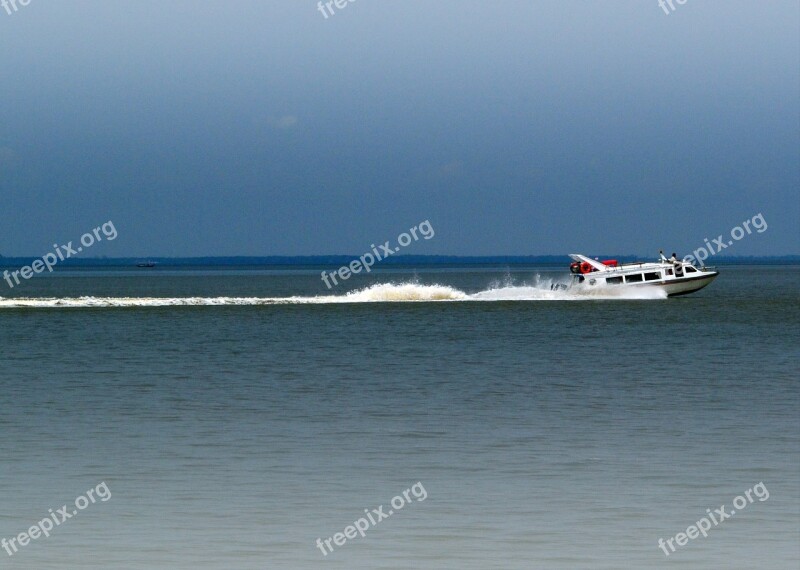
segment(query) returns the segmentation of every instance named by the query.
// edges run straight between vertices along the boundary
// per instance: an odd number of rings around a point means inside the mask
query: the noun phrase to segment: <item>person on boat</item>
[[[678,259],[674,251],[668,261],[673,264],[675,275],[680,278],[683,274],[681,261]]]

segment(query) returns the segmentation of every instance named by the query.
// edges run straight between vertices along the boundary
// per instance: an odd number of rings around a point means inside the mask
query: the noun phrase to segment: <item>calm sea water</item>
[[[3,284],[0,312],[0,538],[14,537],[103,481],[112,499],[93,504],[10,556],[0,549],[3,568],[484,569],[798,568],[800,564],[800,426],[798,378],[800,335],[800,267],[728,267],[707,290],[678,299],[604,299],[550,292],[551,273],[541,269],[465,268],[377,273],[328,292],[317,271],[202,271],[72,272],[32,280],[11,291]],[[668,556],[657,546],[721,505],[726,505],[761,481],[769,493]],[[411,502],[324,557],[316,545],[384,504],[420,481],[428,497]],[[373,288],[342,303],[330,297],[380,282],[398,285]],[[419,298],[450,299],[444,302],[401,302]]]

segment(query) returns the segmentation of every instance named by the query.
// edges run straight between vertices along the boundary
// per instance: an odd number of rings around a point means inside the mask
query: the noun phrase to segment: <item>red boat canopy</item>
[[[602,263],[607,266],[612,267],[618,267],[618,263],[617,260],[603,260]]]

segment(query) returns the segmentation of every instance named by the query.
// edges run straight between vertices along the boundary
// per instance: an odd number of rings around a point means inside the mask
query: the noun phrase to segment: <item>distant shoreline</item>
[[[192,257],[98,258],[69,259],[59,263],[59,268],[137,268],[137,265],[147,262],[155,262],[155,268],[209,267],[338,267],[346,264],[354,259],[358,259],[358,255],[319,255],[317,256],[244,256],[222,257]],[[466,265],[537,266],[554,266],[567,265],[570,261],[567,255],[525,256],[461,256],[397,255],[379,262],[381,266],[461,266]],[[705,261],[710,265],[800,265],[800,255],[787,255],[783,256],[716,256]],[[0,267],[7,268],[30,265],[37,257],[0,257]],[[654,258],[658,256],[597,256],[602,259],[613,258],[622,263]],[[148,268],[139,268],[144,272]]]

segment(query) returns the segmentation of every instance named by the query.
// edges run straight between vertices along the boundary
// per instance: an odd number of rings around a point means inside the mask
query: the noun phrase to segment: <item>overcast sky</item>
[[[746,237],[725,251],[731,255],[800,254],[800,2],[788,1],[689,0],[667,15],[656,0],[573,1],[357,0],[325,18],[313,0],[228,1],[32,0],[26,5],[0,10],[0,255],[40,255],[111,219],[120,233],[115,241],[94,246],[90,255],[139,256],[360,254],[426,219],[436,228],[436,238],[406,248],[410,254],[653,254],[660,248],[686,253],[761,212],[769,230]]]

